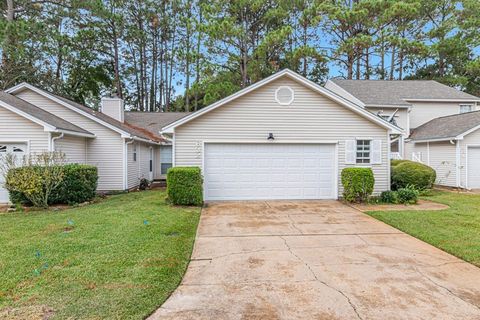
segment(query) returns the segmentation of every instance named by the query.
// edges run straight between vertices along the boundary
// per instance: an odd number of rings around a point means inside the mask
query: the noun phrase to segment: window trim
[[[275,99],[278,104],[282,105],[286,105],[286,106],[290,105],[294,102],[295,98],[295,91],[289,86],[285,86],[279,86],[275,91]],[[281,102],[279,98],[278,99],[278,94],[280,90],[289,90],[291,94],[291,98],[290,99],[288,102]]]
[[[355,164],[360,165],[368,165],[372,164],[372,139],[356,139],[355,150]],[[361,147],[363,147],[360,151],[359,149],[359,141],[363,142],[362,143]],[[365,148],[367,145],[363,143],[368,142],[368,148],[368,149]],[[364,157],[366,153],[368,153],[368,157]],[[359,157],[359,153],[364,155]]]

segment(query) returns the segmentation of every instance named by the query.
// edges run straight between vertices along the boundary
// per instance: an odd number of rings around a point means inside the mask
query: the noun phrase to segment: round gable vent
[[[275,95],[275,100],[281,105],[290,105],[294,100],[294,90],[291,88],[287,86],[281,86],[276,90]]]

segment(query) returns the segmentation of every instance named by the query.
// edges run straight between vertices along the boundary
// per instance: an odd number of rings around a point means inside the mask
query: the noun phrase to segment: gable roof
[[[241,90],[204,108],[197,111],[162,128],[162,131],[166,133],[173,133],[175,128],[176,127],[188,122],[206,113],[224,105],[242,96],[267,84],[275,80],[285,76],[300,83],[316,92],[321,94],[367,119],[387,129],[392,130],[393,133],[401,133],[402,129],[390,123],[378,116],[366,110],[360,106],[313,82],[288,69],[284,69],[264,79]]]
[[[459,139],[463,138],[463,136],[469,133],[476,128],[480,126],[480,110],[471,112],[436,118],[415,129],[409,138],[413,141],[449,140]]]
[[[190,114],[189,112],[139,112],[131,111],[124,114],[125,122],[131,125],[138,127],[144,128],[150,132],[158,135],[162,128],[167,125],[180,119]]]
[[[480,98],[461,91],[432,80],[357,80],[331,79],[330,81],[339,86],[361,101],[368,106],[388,105],[409,106],[408,101],[428,100],[439,101],[445,100],[456,101],[480,101]]]
[[[22,116],[27,117],[31,120],[39,124],[49,128],[49,131],[56,131],[68,133],[74,133],[86,136],[95,137],[94,134],[67,121],[34,105],[29,103],[26,101],[8,93],[0,91],[0,101],[4,103],[2,106]]]
[[[151,142],[158,143],[167,141],[158,134],[154,134],[148,131],[126,123],[123,123],[107,115],[87,107],[76,102],[26,83],[22,83],[6,91],[13,94],[19,92],[25,89],[29,89],[54,101],[95,121],[129,138],[137,138]]]

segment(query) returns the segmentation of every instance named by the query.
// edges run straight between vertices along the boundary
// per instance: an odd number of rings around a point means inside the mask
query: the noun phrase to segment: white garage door
[[[20,161],[26,152],[27,146],[26,144],[18,143],[4,143],[0,142],[0,168],[4,168],[4,159],[7,154],[11,153],[15,154],[17,160]],[[9,203],[9,196],[8,192],[4,187],[4,174],[3,170],[0,170],[0,203]]]
[[[468,188],[473,189],[480,189],[480,147],[468,147],[468,153],[467,176],[468,174],[467,180]]]
[[[336,199],[335,188],[335,144],[263,144],[205,144],[204,170],[205,186],[205,200],[244,200],[267,199]]]

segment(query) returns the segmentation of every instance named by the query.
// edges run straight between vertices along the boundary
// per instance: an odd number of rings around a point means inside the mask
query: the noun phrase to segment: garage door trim
[[[472,148],[480,148],[480,144],[468,144],[466,145],[465,164],[465,184],[467,189],[471,189],[469,185],[469,162],[469,149]]]
[[[335,174],[334,179],[334,197],[331,199],[338,200],[339,198],[339,177],[338,173],[339,167],[338,146],[339,140],[330,140],[308,141],[301,141],[297,140],[287,141],[270,141],[266,140],[267,134],[265,140],[238,140],[234,141],[228,140],[205,140],[201,141],[201,167],[202,175],[205,175],[205,158],[206,156],[205,149],[206,144],[288,144],[321,145],[334,145],[334,170]],[[206,191],[205,184],[206,182],[204,178],[203,183],[203,196],[206,200]]]

